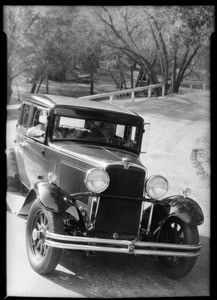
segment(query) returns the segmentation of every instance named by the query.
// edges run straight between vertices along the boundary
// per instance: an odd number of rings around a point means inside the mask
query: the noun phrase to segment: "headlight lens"
[[[48,172],[48,180],[49,182],[54,183],[57,179],[57,175],[54,173],[50,172],[49,174]]]
[[[169,185],[168,186],[168,181],[162,176],[158,175],[154,175],[156,176],[152,176],[147,180],[146,185],[146,191],[149,196],[154,199],[158,199],[162,197],[167,193]]]
[[[106,171],[105,171],[101,169],[92,169],[87,172],[85,179],[85,183],[88,189],[93,192],[95,193],[99,193],[102,192],[108,187],[110,180],[109,176]]]

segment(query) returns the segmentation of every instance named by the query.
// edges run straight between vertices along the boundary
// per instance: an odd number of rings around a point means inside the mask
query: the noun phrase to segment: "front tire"
[[[52,247],[45,245],[45,237],[46,229],[53,233],[63,234],[63,222],[60,214],[48,211],[41,207],[39,203],[39,199],[36,199],[32,205],[30,209],[27,221],[26,230],[26,248],[27,254],[30,264],[34,271],[42,275],[48,274],[52,272],[56,267],[59,261],[61,254],[61,249]]]
[[[159,242],[173,243],[178,244],[184,244],[197,245],[199,242],[199,237],[198,230],[196,226],[191,226],[187,224],[178,218],[174,218],[170,217],[163,226],[159,236]],[[156,262],[158,269],[164,274],[170,278],[175,279],[181,278],[189,273],[192,269],[196,263],[197,257],[187,257],[159,256]]]

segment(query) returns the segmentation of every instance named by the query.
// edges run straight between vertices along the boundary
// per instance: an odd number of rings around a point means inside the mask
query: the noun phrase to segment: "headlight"
[[[159,175],[154,175],[156,176],[152,176],[147,180],[146,185],[146,191],[149,196],[154,199],[158,199],[162,197],[167,193],[168,189],[168,182],[164,177]]]
[[[85,180],[86,187],[91,191],[95,193],[99,193],[102,192],[108,187],[110,180],[109,176],[106,171],[105,171],[101,169],[91,169],[93,170],[89,170],[86,175]]]
[[[49,182],[54,183],[57,179],[57,175],[54,173],[50,172],[49,174],[48,172],[48,180]]]

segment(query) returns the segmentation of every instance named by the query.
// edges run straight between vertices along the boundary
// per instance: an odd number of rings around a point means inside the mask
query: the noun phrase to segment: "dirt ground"
[[[164,176],[168,179],[170,187],[167,195],[180,194],[187,187],[191,189],[191,197],[199,203],[203,210],[205,219],[204,226],[199,227],[200,234],[210,237],[210,95],[208,91],[188,90],[182,90],[182,93],[171,95],[166,97],[154,98],[149,99],[145,98],[136,99],[135,102],[114,100],[113,104],[123,106],[141,115],[147,123],[151,123],[151,128],[148,141],[147,153],[141,153],[141,160],[148,170],[148,175],[160,174]],[[143,142],[145,145],[145,137]]]
[[[163,175],[169,180],[170,188],[167,195],[180,194],[185,188],[189,187],[192,191],[190,196],[200,204],[204,212],[205,219],[204,226],[200,227],[201,233],[206,236],[210,236],[210,96],[208,91],[206,91],[182,89],[180,93],[165,97],[146,99],[148,98],[137,98],[134,103],[130,100],[114,100],[114,105],[120,105],[136,112],[142,116],[146,122],[152,123],[148,141],[147,153],[141,153],[141,159],[148,171],[148,175],[159,174]],[[12,121],[7,123],[7,142],[9,151],[9,145],[13,146],[13,139],[11,138],[14,134],[13,130],[15,126]],[[146,143],[145,137],[142,144]],[[8,167],[9,176],[10,171]]]
[[[201,254],[194,268],[190,274],[178,281],[170,280],[158,272],[154,263],[144,256],[140,258],[110,254],[102,254],[88,258],[82,253],[64,250],[60,263],[54,273],[48,276],[39,276],[29,266],[25,252],[25,220],[19,218],[12,212],[21,205],[9,195],[13,195],[13,185],[8,185],[8,205],[11,210],[8,214],[8,264],[9,288],[11,295],[21,296],[84,297],[109,297],[142,297],[187,296],[209,296],[209,248],[210,226],[210,111],[209,92],[194,91],[188,92],[184,90],[182,94],[161,98],[138,98],[135,102],[114,100],[114,104],[121,105],[138,113],[144,118],[145,122],[151,122],[151,129],[148,144],[148,153],[141,153],[141,159],[148,171],[148,176],[155,174],[161,174],[169,180],[170,188],[167,195],[180,194],[188,186],[192,192],[190,196],[198,202],[204,213],[205,221],[199,228],[200,237],[203,245]],[[16,121],[8,121],[7,126],[7,140],[8,176],[13,176],[13,171],[10,158],[10,152],[13,148],[13,143]]]

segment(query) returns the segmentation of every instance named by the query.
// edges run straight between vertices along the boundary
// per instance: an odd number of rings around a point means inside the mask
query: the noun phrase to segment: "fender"
[[[168,218],[172,216],[176,216],[183,220],[186,223],[190,225],[196,226],[201,225],[204,221],[204,216],[202,210],[196,201],[188,197],[185,197],[181,195],[175,195],[162,199],[161,202],[162,202],[170,205],[170,209]]]
[[[56,212],[63,212],[69,208],[72,204],[69,199],[70,199],[70,195],[65,191],[55,184],[42,181],[36,183],[32,189],[28,193],[24,203],[19,213],[19,215],[24,215],[28,214],[28,212],[33,202],[36,198],[40,199],[40,204],[44,207],[49,211]]]

